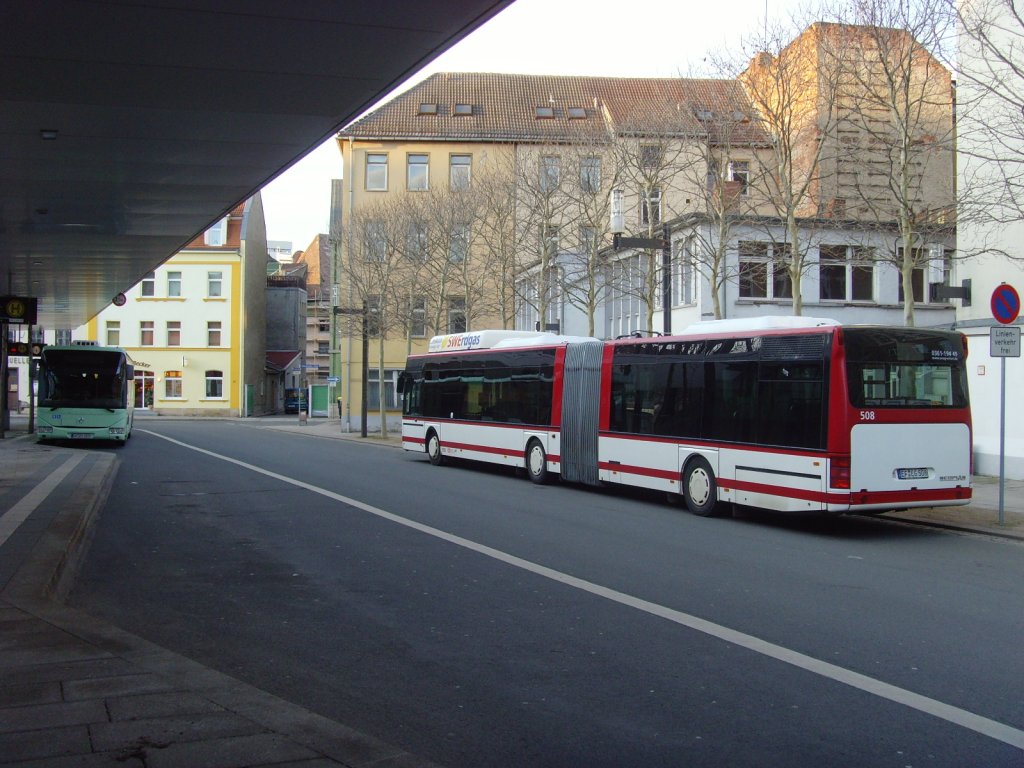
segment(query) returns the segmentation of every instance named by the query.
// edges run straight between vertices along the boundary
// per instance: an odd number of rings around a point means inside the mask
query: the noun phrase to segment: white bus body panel
[[[858,424],[851,430],[851,492],[854,498],[859,491],[880,492],[969,488],[971,483],[971,455],[970,430],[966,424],[941,424]],[[920,506],[934,506],[933,502],[863,505],[854,503],[854,509],[887,509]],[[948,504],[968,504],[970,499],[942,502]]]
[[[827,482],[827,463],[824,457],[789,453],[734,449],[721,449],[719,483],[721,500],[781,512],[805,512],[822,511],[826,506],[824,502]]]

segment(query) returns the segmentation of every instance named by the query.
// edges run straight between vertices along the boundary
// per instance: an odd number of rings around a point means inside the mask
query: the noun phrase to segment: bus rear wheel
[[[714,474],[708,462],[700,456],[690,461],[684,470],[683,483],[683,492],[687,508],[695,515],[706,517],[713,517],[720,514],[720,507],[717,503],[717,485]]]
[[[444,457],[442,453],[439,439],[435,431],[431,430],[427,435],[426,446],[426,453],[431,464],[438,467],[444,463]]]
[[[530,480],[537,484],[543,484],[547,481],[548,475],[546,458],[546,454],[542,446],[538,440],[534,439],[529,441],[526,451],[525,460],[527,474]]]

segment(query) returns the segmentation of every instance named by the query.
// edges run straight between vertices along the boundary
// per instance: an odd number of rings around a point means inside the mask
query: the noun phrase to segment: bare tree
[[[531,284],[536,289],[532,296],[521,287],[518,300],[532,306],[536,312],[542,327],[550,315],[550,308],[556,299],[560,281],[557,259],[561,242],[572,219],[569,198],[563,193],[565,144],[553,145],[518,145],[516,152],[516,236],[521,246],[519,269],[520,285]]]
[[[694,197],[694,213],[685,229],[686,235],[679,258],[691,266],[709,287],[714,319],[723,318],[722,290],[728,281],[736,279],[737,269],[726,258],[736,225],[749,222],[758,214],[758,205],[764,206],[764,197],[750,175],[761,167],[755,157],[768,146],[767,138],[754,118],[751,105],[738,81],[722,78],[690,78],[685,81],[688,96],[684,106],[699,122],[701,129],[697,142],[702,160],[683,169],[689,194]]]
[[[611,239],[610,228],[610,191],[621,183],[622,170],[617,162],[619,155],[611,150],[610,138],[606,132],[579,131],[572,138],[572,143],[565,151],[566,177],[563,189],[568,202],[566,228],[572,228],[568,238],[571,245],[563,251],[563,280],[562,291],[568,303],[583,312],[587,321],[587,335],[596,335],[596,314],[606,296],[607,280],[606,260],[603,251]]]
[[[832,213],[877,230],[894,229],[899,237],[879,252],[879,259],[893,264],[901,276],[905,325],[914,325],[914,302],[924,300],[927,271],[942,273],[942,243],[951,243],[955,233],[953,92],[950,72],[936,56],[948,47],[953,26],[947,0],[860,0],[849,11],[848,23],[831,26],[836,43],[828,53],[842,58],[834,66],[842,74],[836,108],[835,170],[829,175],[823,198],[834,203]]]
[[[960,33],[960,49],[957,98],[959,167],[961,184],[970,187],[970,194],[961,194],[960,218],[963,224],[970,223],[977,249],[1013,259],[1022,259],[1021,251],[1009,252],[997,245],[997,235],[1009,223],[1019,222],[1024,216],[1024,16],[1014,0],[974,0],[970,3],[947,0],[957,17]]]
[[[815,23],[794,38],[792,28],[765,26],[764,31],[747,41],[745,48],[751,62],[738,76],[753,107],[754,116],[769,139],[769,146],[759,155],[760,167],[750,182],[761,187],[776,217],[784,227],[785,239],[775,262],[785,267],[792,296],[794,315],[802,315],[802,278],[808,267],[808,248],[801,235],[801,217],[816,214],[825,172],[829,167],[825,160],[835,134],[836,104],[842,72],[838,65],[842,60],[835,50],[837,40],[829,26]]]
[[[615,136],[614,149],[624,201],[623,212],[635,212],[635,223],[626,229],[647,240],[662,240],[666,223],[692,209],[692,193],[686,169],[705,165],[700,146],[701,138],[693,117],[682,108],[679,82],[673,82],[646,104],[637,106],[635,111],[619,118],[614,127]],[[639,257],[632,267],[624,265],[616,272],[625,283],[616,286],[617,290],[637,296],[644,307],[646,328],[651,330],[666,266],[663,262],[661,248],[645,248],[638,252]],[[670,312],[672,307],[664,306],[663,311]]]
[[[487,152],[474,172],[472,192],[477,214],[474,226],[473,251],[476,258],[475,267],[492,276],[494,291],[488,313],[497,316],[502,328],[509,329],[515,326],[516,288],[520,274],[519,255],[524,248],[528,233],[517,225],[517,204],[515,159],[513,151]]]
[[[355,300],[364,310],[362,315],[347,315],[349,322],[348,335],[355,335],[357,322],[359,323],[358,334],[363,334],[362,323],[366,323],[368,336],[377,340],[379,399],[378,406],[382,438],[387,436],[385,385],[385,341],[395,330],[404,330],[404,314],[395,308],[402,306],[404,295],[401,285],[405,262],[401,245],[406,233],[401,199],[384,199],[368,206],[350,219],[351,247],[341,268]]]

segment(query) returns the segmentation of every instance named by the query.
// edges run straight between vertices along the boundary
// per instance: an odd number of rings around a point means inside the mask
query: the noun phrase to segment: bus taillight
[[[848,455],[843,457],[833,457],[830,462],[830,477],[829,484],[831,488],[846,489],[850,489],[851,485],[851,461]]]

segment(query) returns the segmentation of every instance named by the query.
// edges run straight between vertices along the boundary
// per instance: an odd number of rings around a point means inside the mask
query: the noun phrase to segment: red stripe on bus
[[[441,441],[441,449],[447,449],[468,451],[505,456],[523,456],[525,453],[525,448],[521,451],[513,449],[504,448],[467,443],[460,443],[445,441]],[[549,463],[560,463],[560,456],[553,454],[547,454],[546,458]]]
[[[883,491],[869,492],[865,491],[832,493],[725,479],[718,479],[719,487],[724,490],[743,491],[823,503],[857,506],[862,505],[893,504],[964,500],[971,499],[971,489],[967,487],[940,489],[923,489],[903,491]]]

